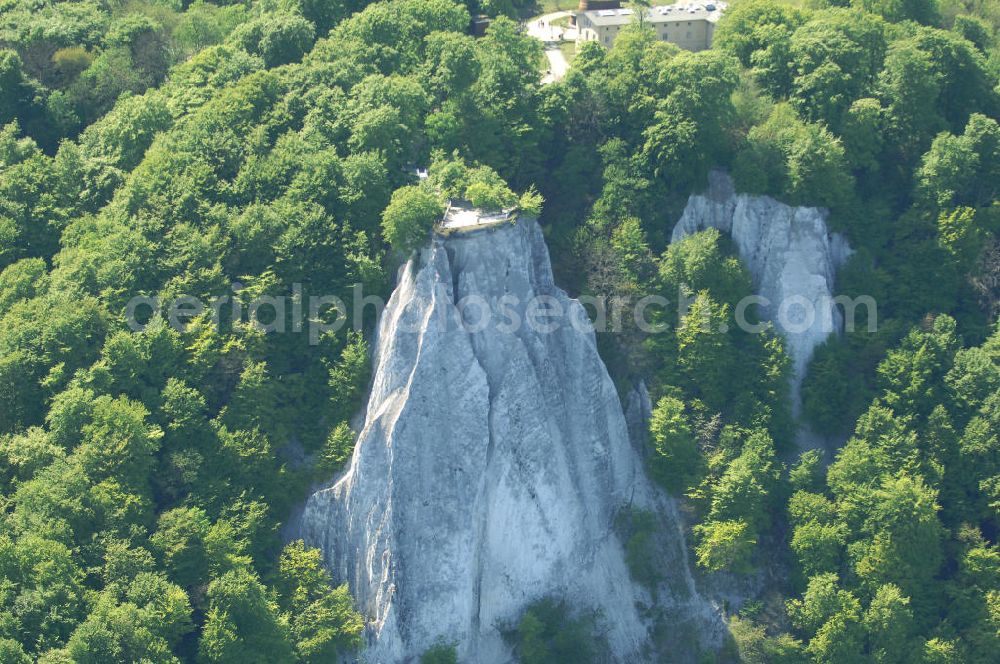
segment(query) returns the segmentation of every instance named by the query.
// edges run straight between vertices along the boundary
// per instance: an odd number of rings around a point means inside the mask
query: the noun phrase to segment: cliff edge
[[[797,417],[800,409],[800,387],[815,348],[843,327],[842,314],[833,301],[836,272],[852,254],[845,237],[829,231],[826,223],[827,212],[821,208],[789,206],[767,196],[737,194],[730,176],[720,171],[712,171],[708,192],[690,197],[683,214],[673,230],[672,241],[713,227],[731,236],[740,257],[750,272],[757,294],[763,298],[758,310],[762,319],[772,322],[785,339],[787,351],[792,363],[792,411]]]
[[[554,285],[547,248],[536,221],[523,219],[491,229],[439,238],[401,269],[397,286],[380,321],[374,354],[374,379],[363,428],[347,471],[335,484],[310,496],[296,528],[309,544],[320,547],[337,581],[347,581],[369,623],[364,659],[373,662],[411,662],[439,639],[457,644],[459,660],[487,664],[512,660],[501,630],[516,623],[527,604],[546,596],[564,598],[574,609],[599,611],[599,626],[615,661],[649,661],[653,620],[643,607],[654,606],[649,590],[633,582],[614,524],[619,511],[630,507],[651,510],[659,519],[661,567],[668,578],[656,591],[657,629],[668,629],[670,637],[657,639],[670,661],[693,661],[697,650],[718,647],[725,629],[714,608],[697,594],[688,566],[682,532],[671,500],[648,482],[631,443],[618,395],[596,348],[594,335],[582,306]]]

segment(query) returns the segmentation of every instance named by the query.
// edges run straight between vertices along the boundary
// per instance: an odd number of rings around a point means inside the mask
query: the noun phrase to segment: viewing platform
[[[436,229],[439,234],[448,235],[458,232],[465,232],[497,226],[504,223],[513,223],[517,218],[516,209],[509,209],[496,212],[487,212],[475,207],[468,201],[457,199],[452,199]]]

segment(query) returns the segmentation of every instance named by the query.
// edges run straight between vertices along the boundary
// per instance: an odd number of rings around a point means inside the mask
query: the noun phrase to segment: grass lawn
[[[572,63],[576,56],[576,41],[564,41],[559,43],[559,47],[562,52],[564,57],[568,63]]]
[[[563,11],[575,9],[579,6],[579,0],[541,0],[540,5],[543,14],[546,14],[558,11]]]

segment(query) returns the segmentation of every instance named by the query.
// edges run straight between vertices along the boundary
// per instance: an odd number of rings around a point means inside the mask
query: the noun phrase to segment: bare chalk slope
[[[739,254],[751,274],[757,293],[767,300],[759,309],[763,319],[772,321],[785,339],[787,351],[792,362],[792,406],[797,415],[799,408],[799,388],[816,347],[843,327],[842,314],[833,301],[836,272],[852,253],[845,238],[837,233],[830,233],[826,225],[827,212],[820,208],[790,206],[766,196],[737,194],[729,175],[716,170],[711,175],[707,193],[690,197],[683,215],[673,230],[672,240],[676,241],[688,235],[713,227],[731,236]]]
[[[347,581],[369,621],[367,662],[411,662],[439,639],[458,644],[459,660],[487,664],[512,660],[500,629],[515,622],[529,603],[549,594],[567,599],[575,608],[599,610],[602,629],[616,661],[647,661],[653,614],[667,631],[668,661],[693,661],[696,648],[718,646],[724,629],[713,607],[696,593],[686,559],[682,533],[671,501],[648,482],[629,437],[621,404],[587,323],[581,305],[554,285],[547,249],[536,221],[522,218],[515,224],[440,238],[404,267],[379,327],[374,360],[374,381],[362,431],[348,470],[332,487],[315,493],[308,501],[296,529],[310,544],[321,547],[337,581]],[[657,590],[656,612],[640,610],[654,604],[648,591],[632,582],[614,525],[616,512],[629,505],[653,510],[661,520],[664,584]],[[526,304],[538,295],[547,298],[549,333],[523,323]],[[458,321],[456,303],[472,295],[481,305],[467,307],[465,322]],[[493,324],[480,324],[487,310],[494,317]]]

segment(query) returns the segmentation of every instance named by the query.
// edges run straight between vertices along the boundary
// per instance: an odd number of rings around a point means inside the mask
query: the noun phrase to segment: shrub
[[[391,199],[382,216],[382,228],[384,236],[391,246],[407,254],[424,243],[430,230],[436,222],[440,220],[443,213],[443,206],[438,197],[429,187],[418,185],[401,187],[393,193]]]

